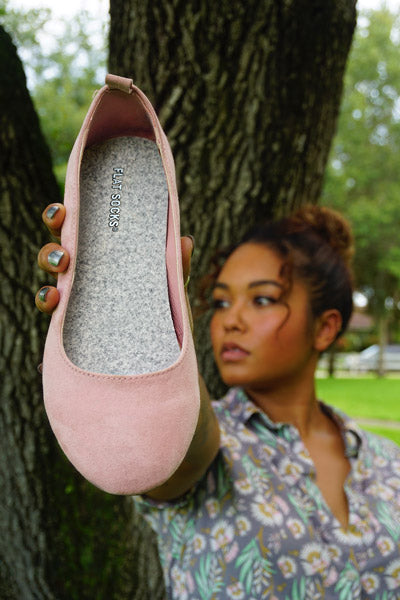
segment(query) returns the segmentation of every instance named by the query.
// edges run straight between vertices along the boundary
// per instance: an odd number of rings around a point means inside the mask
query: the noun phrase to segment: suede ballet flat
[[[43,384],[45,408],[51,427],[64,453],[79,472],[100,489],[115,494],[139,494],[159,486],[171,477],[183,460],[196,428],[200,404],[197,365],[183,283],[180,237],[179,207],[171,149],[150,101],[129,79],[107,74],[106,83],[95,95],[73,148],[68,164],[65,189],[66,218],[62,230],[61,243],[70,253],[70,267],[58,277],[59,304],[52,316],[46,340],[43,362]]]

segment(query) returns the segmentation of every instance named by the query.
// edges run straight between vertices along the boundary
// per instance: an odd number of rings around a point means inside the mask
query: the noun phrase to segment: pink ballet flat
[[[61,242],[70,254],[70,267],[57,278],[60,301],[52,316],[46,340],[43,364],[43,383],[45,407],[53,431],[66,456],[81,474],[99,488],[113,494],[137,494],[153,489],[169,479],[183,460],[195,431],[199,410],[198,372],[183,284],[180,238],[179,209],[173,158],[168,142],[149,99],[128,79],[107,74],[106,85],[95,95],[69,159],[65,192],[66,215]]]

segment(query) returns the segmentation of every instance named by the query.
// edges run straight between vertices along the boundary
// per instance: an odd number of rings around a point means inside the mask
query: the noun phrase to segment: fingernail
[[[188,236],[192,241],[192,254],[193,254],[195,247],[195,239],[192,235],[188,234],[187,238]]]
[[[38,297],[40,301],[44,302],[46,301],[46,297],[48,292],[50,288],[48,287],[43,287],[38,293]]]
[[[58,212],[59,208],[58,206],[50,206],[46,212],[46,217],[49,219],[53,219],[53,218],[57,212]]]
[[[64,252],[59,250],[55,250],[51,252],[50,252],[48,256],[48,262],[53,266],[57,267],[59,264],[61,260],[64,255]]]

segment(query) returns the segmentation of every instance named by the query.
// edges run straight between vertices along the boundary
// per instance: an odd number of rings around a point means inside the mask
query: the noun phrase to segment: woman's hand
[[[38,255],[38,263],[40,268],[57,278],[58,273],[67,271],[69,263],[69,252],[59,244],[52,242],[42,247]],[[46,207],[42,214],[43,221],[52,235],[57,239],[60,240],[62,226],[65,219],[66,211],[63,204],[55,203]],[[56,287],[49,285],[41,288],[36,294],[35,301],[37,308],[44,313],[51,314],[58,304],[59,300],[59,293]],[[183,276],[185,283],[189,279],[191,258],[194,248],[194,239],[190,236],[181,237]]]

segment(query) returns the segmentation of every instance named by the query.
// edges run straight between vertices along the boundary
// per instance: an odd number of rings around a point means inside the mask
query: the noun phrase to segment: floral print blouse
[[[221,429],[221,445],[219,453],[206,474],[184,497],[174,502],[156,502],[144,497],[134,496],[136,506],[156,532],[168,598],[174,600],[400,600],[400,448],[390,441],[362,430],[346,416],[321,403],[322,408],[332,416],[340,427],[351,466],[345,485],[349,508],[349,527],[345,530],[333,515],[315,482],[315,468],[295,426],[273,422],[251,402],[242,389],[233,387],[222,400],[213,403]]]

